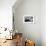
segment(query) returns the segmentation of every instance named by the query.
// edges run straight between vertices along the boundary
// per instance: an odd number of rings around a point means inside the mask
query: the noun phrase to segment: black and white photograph
[[[33,16],[26,16],[24,20],[26,22],[33,22]]]
[[[31,16],[27,15],[29,16],[24,16],[23,19],[24,23],[33,23],[34,21],[34,16]]]

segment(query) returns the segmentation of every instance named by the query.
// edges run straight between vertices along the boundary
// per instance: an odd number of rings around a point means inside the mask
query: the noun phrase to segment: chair
[[[15,38],[16,46],[21,46],[22,44],[22,33],[15,33]]]
[[[31,40],[26,40],[25,42],[25,46],[35,46],[35,43]]]

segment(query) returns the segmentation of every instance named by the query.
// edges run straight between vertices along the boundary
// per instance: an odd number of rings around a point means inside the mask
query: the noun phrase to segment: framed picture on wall
[[[23,15],[23,22],[26,23],[33,23],[34,21],[34,16],[29,15],[25,15],[24,17]]]

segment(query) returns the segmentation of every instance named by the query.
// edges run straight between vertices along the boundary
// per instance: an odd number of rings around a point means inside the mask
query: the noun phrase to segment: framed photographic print
[[[34,23],[34,16],[29,15],[25,15],[24,17],[23,15],[23,22],[26,23]]]

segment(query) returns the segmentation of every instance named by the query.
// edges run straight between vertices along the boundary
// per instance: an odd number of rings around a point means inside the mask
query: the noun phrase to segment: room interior
[[[4,0],[5,1],[2,0],[0,2],[0,46],[46,46],[46,35],[45,37],[46,33],[46,0],[14,0],[10,1],[12,0],[6,0],[8,1]]]

